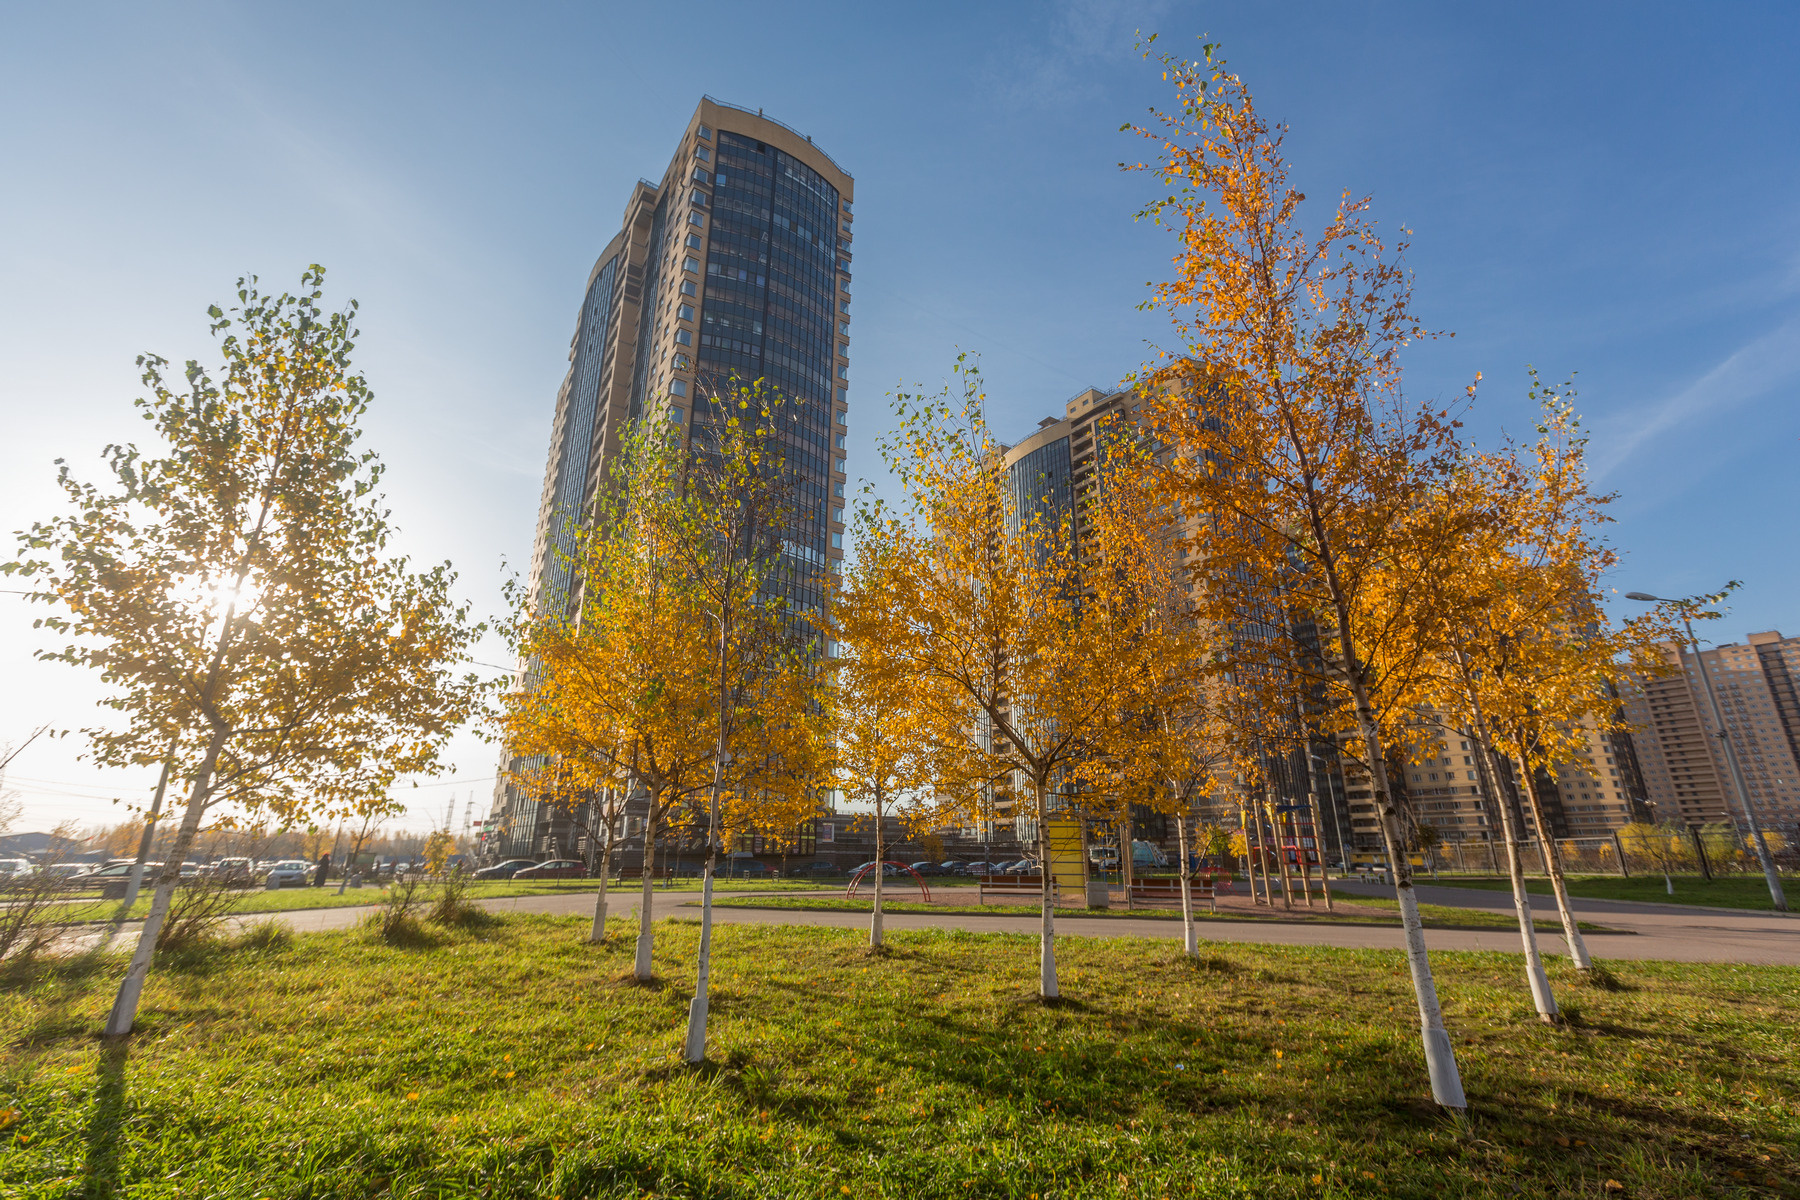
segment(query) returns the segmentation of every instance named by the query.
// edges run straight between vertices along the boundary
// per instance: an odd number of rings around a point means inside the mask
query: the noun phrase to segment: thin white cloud
[[[987,68],[990,84],[1002,102],[1016,108],[1051,106],[1095,98],[1099,93],[1097,63],[1130,52],[1140,29],[1145,35],[1156,31],[1156,22],[1168,11],[1168,0],[1060,0],[1048,5],[1042,35],[1017,47],[1008,57],[991,57]]]
[[[1592,452],[1593,476],[1598,480],[1606,477],[1654,439],[1702,415],[1714,415],[1760,397],[1785,382],[1800,382],[1800,312],[1769,332],[1744,345],[1681,390],[1648,409],[1603,441],[1598,437]]]

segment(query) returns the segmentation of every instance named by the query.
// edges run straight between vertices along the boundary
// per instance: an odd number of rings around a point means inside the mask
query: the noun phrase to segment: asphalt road
[[[1619,932],[1584,932],[1589,951],[1595,958],[1800,965],[1800,916],[1748,911],[1575,898],[1572,902],[1579,918]],[[1199,938],[1207,942],[1401,949],[1403,936],[1397,927],[1249,920],[1208,920],[1198,923]],[[1037,926],[1036,910],[1023,907],[1015,915],[890,913],[883,918],[886,929],[957,928],[977,932],[1034,933]],[[1057,933],[1067,936],[1181,938],[1178,920],[1057,915]],[[868,917],[863,913],[718,907],[714,911],[718,923],[819,925],[850,928],[866,928]],[[1429,949],[1520,952],[1516,927],[1487,930],[1426,930]],[[566,915],[592,915],[591,892],[509,898],[481,902],[489,910]],[[1511,913],[1509,893],[1422,885],[1417,890],[1422,903]],[[358,907],[271,914],[300,932],[348,928],[374,909]],[[696,893],[658,893],[657,916],[698,917]],[[1345,881],[1331,885],[1345,895],[1393,896],[1391,887]],[[608,907],[614,916],[635,912],[638,896],[635,889],[613,892]],[[1566,953],[1561,935],[1539,933],[1540,948],[1547,954]],[[1532,896],[1538,919],[1556,920],[1553,897]],[[737,893],[747,898],[768,893]],[[136,933],[129,925],[122,936]]]

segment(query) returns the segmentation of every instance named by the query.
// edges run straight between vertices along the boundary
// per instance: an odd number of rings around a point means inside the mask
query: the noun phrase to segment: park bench
[[[1134,878],[1131,885],[1131,900],[1163,900],[1179,902],[1181,898],[1181,881],[1179,877],[1150,877],[1146,878]],[[1190,894],[1193,899],[1209,901],[1216,912],[1216,889],[1210,873],[1194,877],[1190,881]],[[1229,880],[1224,882],[1229,887]]]
[[[1041,896],[1043,892],[1042,877],[1038,875],[984,875],[977,875],[978,889],[978,902],[985,903],[986,895],[1032,895]]]

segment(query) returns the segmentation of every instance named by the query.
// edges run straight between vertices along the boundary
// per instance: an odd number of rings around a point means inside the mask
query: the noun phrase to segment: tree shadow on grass
[[[84,1200],[107,1200],[122,1193],[119,1176],[119,1163],[126,1105],[126,1069],[129,1058],[130,1037],[104,1040],[98,1067],[93,1111],[85,1135],[86,1148],[82,1179]]]

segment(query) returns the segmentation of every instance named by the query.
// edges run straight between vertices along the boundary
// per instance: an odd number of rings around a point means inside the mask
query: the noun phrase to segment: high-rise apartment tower
[[[706,397],[759,381],[782,396],[798,418],[781,424],[788,464],[797,471],[805,512],[784,543],[797,579],[795,606],[817,608],[827,571],[837,572],[842,549],[848,395],[853,178],[810,139],[771,117],[706,97],[697,106],[659,183],[639,179],[625,205],[622,224],[592,267],[570,347],[570,366],[558,395],[530,571],[530,596],[540,613],[569,605],[578,594],[565,562],[575,527],[586,517],[607,464],[633,419],[668,423],[688,435],[712,416]],[[507,856],[581,852],[576,837],[540,806],[503,785],[496,789],[496,835],[485,848]]]
[[[1770,631],[1750,634],[1746,644],[1727,643],[1695,654],[1690,647],[1665,644],[1662,649],[1675,674],[1633,677],[1625,689],[1626,715],[1631,723],[1647,791],[1659,820],[1691,825],[1742,820],[1717,728],[1698,671],[1710,673],[1752,807],[1762,828],[1800,837],[1800,693],[1794,681],[1800,676],[1800,639]]]

